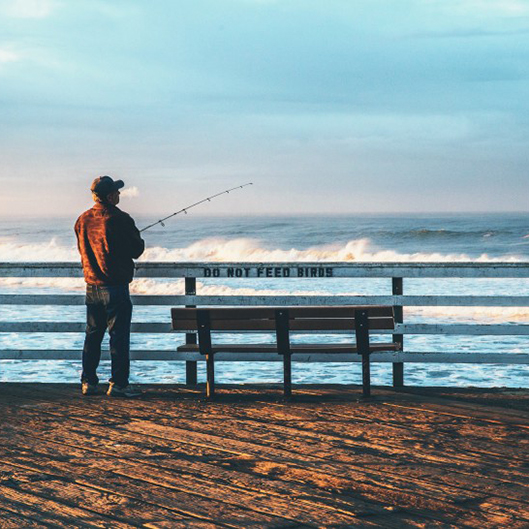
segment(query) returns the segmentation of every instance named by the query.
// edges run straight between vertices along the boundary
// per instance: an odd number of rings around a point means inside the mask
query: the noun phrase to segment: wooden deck
[[[280,401],[280,387],[219,386],[219,402],[209,403],[202,398],[203,388],[195,390],[179,386],[154,386],[138,401],[110,399],[105,396],[81,397],[78,385],[0,384],[0,528],[43,527],[260,527],[430,527],[529,528],[529,390],[516,390],[374,389],[375,398],[369,402],[359,400],[360,387],[306,386],[295,388],[296,400],[290,404]]]

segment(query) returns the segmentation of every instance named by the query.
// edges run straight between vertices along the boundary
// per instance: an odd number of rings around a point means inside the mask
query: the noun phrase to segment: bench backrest
[[[387,306],[299,306],[295,307],[226,307],[205,309],[195,308],[172,308],[172,329],[179,332],[198,331],[197,317],[201,313],[202,317],[208,312],[208,321],[211,331],[219,332],[226,331],[276,331],[276,316],[278,311],[288,311],[289,329],[293,331],[322,331],[355,330],[355,315],[358,310],[367,310],[369,328],[376,330],[393,330],[395,325],[393,307]]]

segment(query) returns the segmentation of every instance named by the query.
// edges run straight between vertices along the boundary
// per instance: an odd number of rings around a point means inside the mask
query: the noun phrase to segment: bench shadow
[[[338,392],[326,392],[324,388],[316,386],[299,386],[298,392],[294,386],[292,395],[288,400],[284,397],[282,385],[229,385],[217,385],[213,399],[207,399],[205,384],[201,384],[191,387],[183,385],[166,387],[160,386],[151,386],[146,388],[141,400],[176,401],[197,401],[215,404],[258,403],[307,403],[348,402],[380,402],[387,399],[387,395],[380,395],[374,394],[368,398],[362,397],[362,387],[341,387]]]
[[[441,387],[419,387],[409,387],[399,388],[394,391],[403,395],[417,395],[455,402],[512,409],[519,411],[529,412],[529,389],[523,388],[487,388],[469,387],[463,388]]]

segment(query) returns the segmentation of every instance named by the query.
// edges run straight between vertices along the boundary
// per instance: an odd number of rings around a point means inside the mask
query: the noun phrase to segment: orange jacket
[[[86,283],[96,285],[118,285],[130,283],[133,279],[134,269],[133,258],[137,258],[144,252],[145,244],[132,218],[115,206],[107,204],[96,203],[93,207],[82,214],[75,223],[75,230]]]

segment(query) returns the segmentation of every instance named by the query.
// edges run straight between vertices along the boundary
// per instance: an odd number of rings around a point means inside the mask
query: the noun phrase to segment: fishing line
[[[166,217],[155,222],[140,230],[140,233],[159,224],[163,227],[165,227],[165,221],[177,215],[182,213],[187,214],[188,210],[205,202],[209,202],[215,198],[224,194],[228,194],[232,191],[243,188],[250,185],[253,185],[253,183],[246,183],[246,184],[234,187],[221,192],[211,196],[207,197],[180,210],[176,212],[171,214]]]

